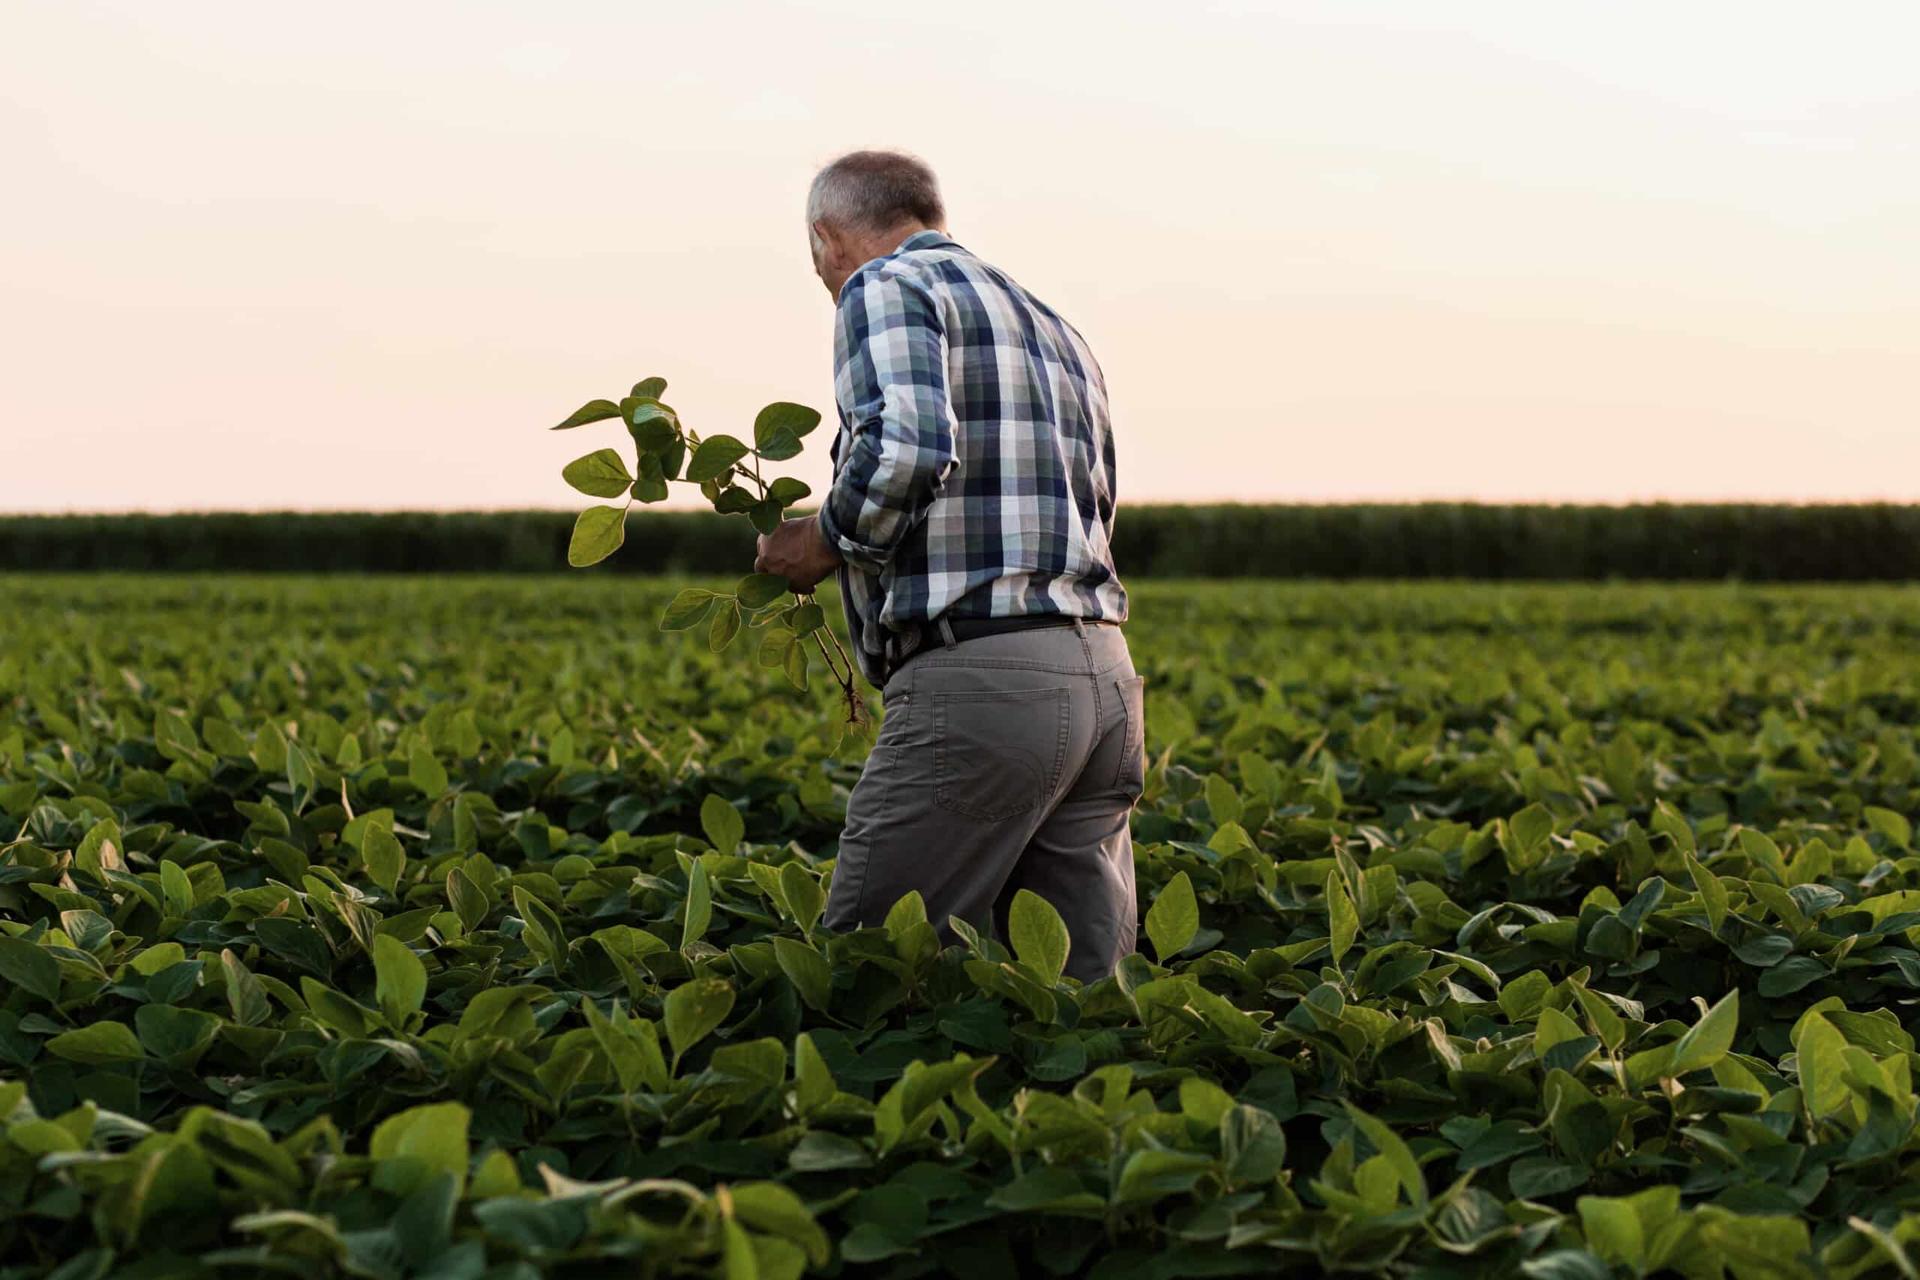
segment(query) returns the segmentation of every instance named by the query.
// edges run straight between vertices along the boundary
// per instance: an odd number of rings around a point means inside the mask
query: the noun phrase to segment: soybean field
[[[683,580],[579,577],[0,576],[0,1278],[321,1277],[530,1280],[540,1277],[1084,1276],[1113,1280],[1235,1275],[1830,1278],[1920,1275],[1916,1022],[1920,1022],[1920,588],[1893,586],[1139,583],[1127,632],[1147,687],[1149,771],[1135,826],[1141,950],[1091,986],[1062,977],[1067,935],[1045,902],[1022,898],[1004,940],[971,932],[944,949],[916,896],[896,903],[883,928],[836,934],[819,923],[846,798],[864,752],[824,690],[657,624]]]

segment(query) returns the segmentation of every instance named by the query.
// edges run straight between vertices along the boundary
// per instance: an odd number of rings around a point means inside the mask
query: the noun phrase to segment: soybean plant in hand
[[[605,559],[624,543],[626,516],[632,504],[664,501],[673,481],[695,485],[717,513],[745,515],[760,533],[771,533],[785,518],[788,508],[810,496],[809,486],[792,477],[763,478],[760,464],[788,460],[800,454],[803,438],[821,422],[818,411],[783,401],[765,406],[754,419],[752,446],[729,434],[703,437],[683,426],[676,412],[661,400],[667,382],[657,377],[638,381],[621,400],[592,399],[551,430],[566,430],[617,417],[625,424],[635,449],[632,469],[620,451],[607,447],[574,459],[561,472],[570,485],[589,496],[626,501],[590,507],[579,515],[568,548],[569,564],[583,568]],[[743,628],[767,628],[756,650],[761,665],[780,668],[797,688],[807,687],[811,643],[840,689],[849,724],[860,724],[862,707],[850,662],[811,594],[792,596],[781,576],[755,573],[742,578],[730,594],[692,587],[679,593],[662,614],[661,630],[689,630],[705,623],[709,645],[716,653],[730,645]]]

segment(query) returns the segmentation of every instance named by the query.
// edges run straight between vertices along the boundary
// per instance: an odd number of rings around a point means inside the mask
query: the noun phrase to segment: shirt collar
[[[925,229],[908,237],[894,250],[895,254],[943,245],[959,246],[943,232],[935,229]]]
[[[943,232],[933,229],[926,229],[909,236],[885,258],[891,258],[907,251],[943,246],[958,249],[963,249],[958,243],[952,240]],[[876,258],[855,271],[842,286],[836,297],[836,304],[845,298],[847,287],[871,265],[884,259]]]

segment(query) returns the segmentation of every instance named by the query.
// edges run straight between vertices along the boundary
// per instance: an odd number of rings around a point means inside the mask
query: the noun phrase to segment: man
[[[814,269],[837,302],[835,479],[817,518],[793,519],[759,541],[757,570],[780,574],[804,592],[836,569],[861,674],[883,691],[884,723],[850,800],[824,920],[833,929],[879,925],[899,897],[918,889],[944,943],[955,942],[949,915],[1008,939],[1007,912],[1017,890],[1030,889],[1058,909],[1071,936],[1066,973],[1088,982],[1105,975],[1135,946],[1138,915],[1128,817],[1142,787],[1142,687],[1121,632],[1128,601],[1109,554],[1115,495],[1115,461],[1103,375],[1083,337],[1043,302],[947,236],[939,187],[929,167],[907,155],[863,150],[835,160],[814,179],[807,210]]]

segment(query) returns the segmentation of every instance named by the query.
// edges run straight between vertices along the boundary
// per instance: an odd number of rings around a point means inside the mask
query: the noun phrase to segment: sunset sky
[[[9,182],[0,247],[0,511],[576,506],[558,471],[576,453],[625,441],[616,423],[555,436],[542,430],[582,402],[658,373],[695,429],[742,433],[766,400],[798,399],[831,414],[830,300],[809,269],[801,209],[813,169],[856,145],[904,146],[942,174],[954,235],[1064,312],[1092,340],[1113,394],[1122,501],[1472,498],[1492,500],[1920,498],[1920,5],[1889,4],[1101,3],[348,3],[323,6],[10,0],[0,43],[0,138]],[[789,470],[820,488],[827,474],[824,432]]]

